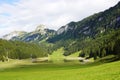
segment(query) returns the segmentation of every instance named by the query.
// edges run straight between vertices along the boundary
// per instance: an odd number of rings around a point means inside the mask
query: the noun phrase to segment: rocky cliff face
[[[68,24],[59,28],[57,31],[57,35],[61,35],[59,34],[65,33],[69,31],[72,31],[78,27],[75,25],[74,26],[75,22],[72,22]]]

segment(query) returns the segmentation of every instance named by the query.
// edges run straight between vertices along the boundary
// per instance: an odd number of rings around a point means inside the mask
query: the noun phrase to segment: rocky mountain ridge
[[[24,32],[22,35],[22,31],[15,31],[8,34],[2,37],[4,38],[2,39],[11,40],[23,41],[28,42],[39,42],[44,39],[46,39],[56,34],[56,31],[54,30],[52,30],[45,28],[45,25],[42,25],[42,24],[38,26],[37,27],[34,31],[30,32]]]

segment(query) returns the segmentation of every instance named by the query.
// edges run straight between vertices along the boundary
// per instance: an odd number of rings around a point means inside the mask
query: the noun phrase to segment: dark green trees
[[[21,42],[16,41],[12,41],[0,40],[0,60],[3,61],[3,62],[8,60],[9,58],[14,59],[22,59],[31,58],[31,54],[32,54],[37,57],[42,57],[47,56],[48,53],[47,48],[45,50],[44,46],[42,46],[34,44]]]

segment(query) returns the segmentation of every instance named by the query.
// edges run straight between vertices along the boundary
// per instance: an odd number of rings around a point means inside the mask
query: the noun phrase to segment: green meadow
[[[92,61],[87,63],[81,62],[77,61],[79,60],[64,62],[64,58],[65,59],[77,58],[75,57],[78,56],[78,52],[77,52],[73,55],[68,56],[66,57],[62,55],[63,51],[63,48],[57,49],[59,50],[54,51],[52,55],[49,55],[47,59],[51,60],[47,62],[43,62],[33,63],[32,64],[31,59],[16,60],[12,60],[12,59],[8,62],[0,62],[0,80],[120,80],[120,61],[113,62],[109,63],[104,63],[97,61],[99,62],[93,62],[91,58],[90,61]],[[41,59],[45,59],[47,58],[43,58]]]
[[[0,67],[0,80],[120,80],[120,61],[115,62],[107,63],[104,64],[99,62],[99,63],[80,64],[76,63],[63,63],[59,64],[51,63],[30,63],[29,61],[25,60],[20,60],[22,61],[17,60],[16,61],[12,61],[8,63],[7,62],[3,63],[5,64],[1,63],[3,66]]]

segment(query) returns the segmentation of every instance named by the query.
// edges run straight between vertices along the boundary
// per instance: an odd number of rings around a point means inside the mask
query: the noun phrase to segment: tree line
[[[48,52],[48,51],[42,44],[42,46],[35,44],[22,42],[16,41],[9,41],[0,39],[0,60],[4,62],[5,61],[6,61],[10,59],[22,59],[31,58],[32,57],[33,58],[38,57],[42,57],[47,56]]]

